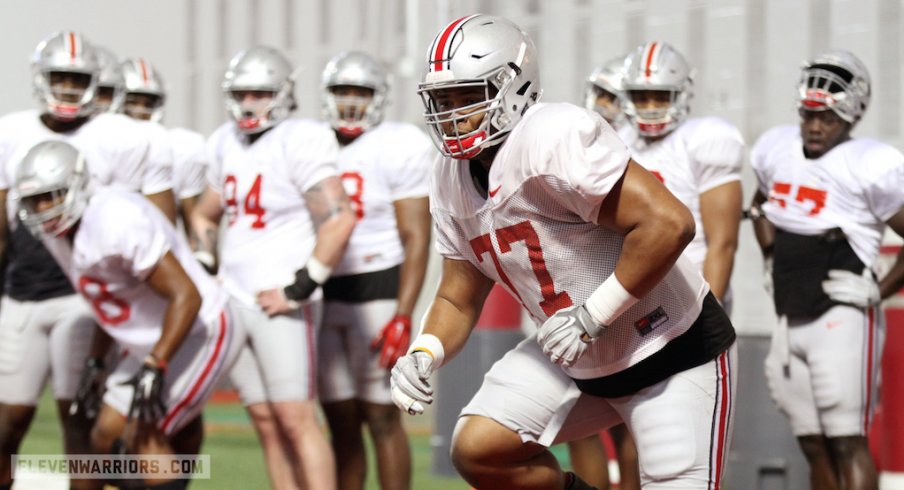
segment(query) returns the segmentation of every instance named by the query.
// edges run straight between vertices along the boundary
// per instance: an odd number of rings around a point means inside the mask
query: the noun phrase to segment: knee
[[[869,454],[868,442],[866,438],[861,436],[853,436],[851,437],[838,437],[829,439],[829,446],[831,449],[833,457],[838,461],[849,461],[863,454]]]
[[[480,430],[480,421],[473,417],[462,417],[458,422],[454,430],[451,448],[451,460],[455,468],[466,480],[471,481],[493,466],[499,459],[500,448],[496,447],[496,440],[492,437],[487,437],[487,432]]]
[[[111,453],[116,440],[120,436],[119,432],[107,424],[105,424],[99,419],[90,432],[90,443],[93,450],[99,454],[106,454]]]
[[[813,461],[831,458],[827,447],[826,440],[823,436],[799,436],[798,441],[801,449],[808,461]]]
[[[17,450],[30,424],[31,417],[26,410],[20,410],[15,407],[5,406],[0,409],[0,450],[4,454],[12,454]],[[32,414],[34,409],[32,408]]]
[[[378,439],[389,436],[397,431],[401,429],[400,411],[394,406],[389,407],[382,407],[378,409],[368,410],[367,415],[367,423],[370,431],[374,439]]]

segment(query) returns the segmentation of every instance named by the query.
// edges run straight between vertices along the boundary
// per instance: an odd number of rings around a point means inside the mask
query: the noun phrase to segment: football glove
[[[80,414],[85,418],[89,420],[95,419],[98,413],[101,402],[104,377],[104,364],[101,359],[93,357],[89,357],[85,363],[74,400],[71,403],[69,407],[69,415],[74,416]]]
[[[579,305],[561,309],[547,319],[540,327],[538,331],[537,340],[544,353],[553,363],[568,367],[574,364],[585,352],[589,347],[592,340],[601,335],[605,328],[592,318],[585,306]]]
[[[372,340],[370,346],[371,350],[380,350],[380,354],[378,365],[383,368],[391,369],[399,357],[404,355],[407,350],[410,341],[411,321],[410,317],[406,315],[395,315]]]
[[[148,424],[155,424],[165,416],[166,410],[163,400],[164,372],[163,368],[145,363],[135,375],[123,384],[132,386],[134,391],[128,413],[128,419]]]
[[[859,275],[850,271],[835,269],[828,271],[828,278],[822,282],[823,291],[833,300],[842,303],[864,308],[877,304],[881,301],[881,293],[869,267],[864,269],[863,273]]]
[[[433,390],[428,381],[433,371],[434,358],[428,353],[423,351],[415,351],[398,359],[391,371],[390,383],[391,389],[391,397],[396,406],[412,415],[422,414],[424,410],[423,404],[431,404],[433,400]]]

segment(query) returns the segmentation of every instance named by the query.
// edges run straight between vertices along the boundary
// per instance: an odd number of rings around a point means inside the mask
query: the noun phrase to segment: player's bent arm
[[[445,363],[459,353],[465,344],[478,319],[484,303],[494,283],[468,261],[445,258],[443,262],[441,279],[436,294],[425,315],[421,335],[428,334],[436,336],[443,345]]]
[[[896,294],[904,284],[904,247],[899,251],[894,263],[886,275],[879,281],[880,295],[883,300],[884,299]],[[900,210],[887,221],[888,226],[899,236],[904,237],[904,209]]]
[[[151,352],[155,359],[162,362],[168,362],[179,348],[190,330],[200,310],[202,299],[198,289],[172,253],[168,251],[157,265],[146,281],[153,290],[167,301],[167,307],[165,313],[160,337]]]
[[[166,190],[152,194],[146,194],[146,196],[167,218],[171,223],[175,224],[177,212],[176,205],[176,200],[171,188]]]
[[[212,257],[216,257],[218,229],[224,211],[221,202],[220,193],[208,186],[198,200],[197,205],[192,207],[186,226],[189,231],[189,241],[194,250],[209,253]]]
[[[186,197],[179,200],[179,214],[185,227],[187,235],[191,226],[189,226],[191,214],[198,203],[200,199],[200,194],[192,196]]]
[[[410,316],[413,311],[425,277],[429,253],[429,248],[431,229],[431,220],[428,197],[397,200],[394,204],[400,238],[404,248],[404,259],[401,265],[397,313],[401,315]]]
[[[89,358],[104,360],[113,342],[112,337],[103,330],[99,325],[95,323],[95,327],[93,330],[93,334],[91,348],[89,352]]]
[[[642,298],[664,278],[695,234],[695,223],[691,212],[655,177],[631,159],[624,174],[601,204],[597,224],[624,234],[625,238],[621,254],[615,268],[614,275],[622,290],[635,298]]]
[[[330,269],[337,265],[343,255],[347,244],[357,221],[339,177],[333,176],[322,180],[304,192],[303,196],[313,221],[316,232],[316,243],[312,256],[322,264]]]
[[[742,190],[741,183],[737,181],[727,183],[709,190],[700,195],[700,207],[703,230],[707,245],[707,251],[703,267],[703,274],[716,298],[720,301],[728,288],[732,272],[735,253],[738,245],[738,234],[740,221],[742,213]]]
[[[756,238],[764,258],[771,258],[776,231],[774,226],[765,216],[761,210],[761,206],[769,199],[759,189],[754,196],[751,203],[751,218]]]

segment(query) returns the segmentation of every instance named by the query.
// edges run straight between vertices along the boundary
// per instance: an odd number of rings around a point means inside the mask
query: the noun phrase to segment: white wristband
[[[323,285],[329,277],[332,271],[330,267],[324,264],[312,255],[307,262],[305,266],[307,268],[309,277],[319,285]]]
[[[585,306],[593,319],[604,326],[609,326],[623,313],[640,300],[630,294],[618,280],[613,273],[592,293],[585,303]]]
[[[433,369],[437,369],[443,364],[444,358],[444,349],[440,340],[435,336],[431,334],[422,334],[417,337],[414,340],[411,344],[408,351],[409,354],[416,351],[422,351],[431,355],[434,360],[433,365]]]

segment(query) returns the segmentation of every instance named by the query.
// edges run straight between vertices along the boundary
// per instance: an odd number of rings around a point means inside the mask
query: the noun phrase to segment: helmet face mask
[[[624,119],[624,111],[622,107],[622,99],[624,95],[623,79],[624,75],[625,55],[612,59],[595,69],[588,78],[585,84],[584,99],[585,107],[598,113],[613,126],[620,125]]]
[[[816,111],[831,110],[848,123],[856,124],[864,114],[869,104],[871,93],[869,73],[861,61],[854,54],[844,51],[832,51],[817,56],[803,65],[797,95],[797,105],[800,110]]]
[[[98,114],[106,112],[113,113],[119,112],[122,107],[123,100],[125,95],[123,81],[123,77],[119,62],[114,54],[106,48],[96,46],[95,49],[98,62],[100,68],[97,87],[94,100],[94,113]]]
[[[386,72],[378,61],[366,53],[353,51],[340,53],[331,59],[325,67],[322,75],[321,90],[324,116],[330,123],[334,130],[347,137],[353,138],[382,123],[388,96],[388,78]]]
[[[435,145],[443,155],[458,159],[472,159],[484,149],[502,143],[529,107],[539,100],[542,95],[536,49],[530,37],[516,25],[504,18],[481,14],[477,14],[453,21],[438,33],[427,54],[427,69],[417,90],[425,106],[424,117]],[[483,93],[483,98],[457,101],[457,107],[447,105],[449,100],[463,98],[444,95],[454,93],[453,89],[460,89],[473,96]],[[469,126],[472,130],[464,132],[459,128]],[[478,116],[482,117],[476,128],[474,122]]]
[[[294,91],[294,72],[288,60],[276,49],[263,46],[258,46],[240,52],[234,56],[230,62],[221,85],[228,114],[236,122],[238,130],[246,134],[257,134],[273,127],[287,118],[295,108]],[[249,98],[248,94],[257,95]]]
[[[163,120],[166,97],[165,84],[161,75],[146,59],[138,57],[126,60],[121,65],[122,74],[124,81],[125,99],[123,103],[123,109],[126,114],[136,119],[147,120],[158,122]]]
[[[649,138],[656,138],[666,136],[679,126],[689,114],[689,102],[693,95],[692,88],[693,72],[683,56],[669,44],[656,41],[644,44],[627,57],[625,62],[624,89],[624,110],[627,118],[641,136]],[[634,92],[669,92],[668,103],[665,107],[655,107],[639,108],[634,101]]]
[[[13,194],[19,204],[18,213],[21,220],[35,236],[61,236],[67,233],[79,220],[87,204],[89,194],[87,169],[83,155],[67,143],[59,141],[45,141],[32,148],[23,159],[16,172],[16,183]]]
[[[164,100],[160,97],[153,94],[137,92],[131,92],[126,95],[122,108],[123,112],[130,117],[141,120],[155,120],[155,115],[159,114],[164,104]]]
[[[60,32],[50,36],[39,43],[33,55],[32,68],[35,94],[47,113],[59,120],[66,121],[90,115],[94,111],[93,104],[100,70],[94,47],[78,34],[73,32]]]

